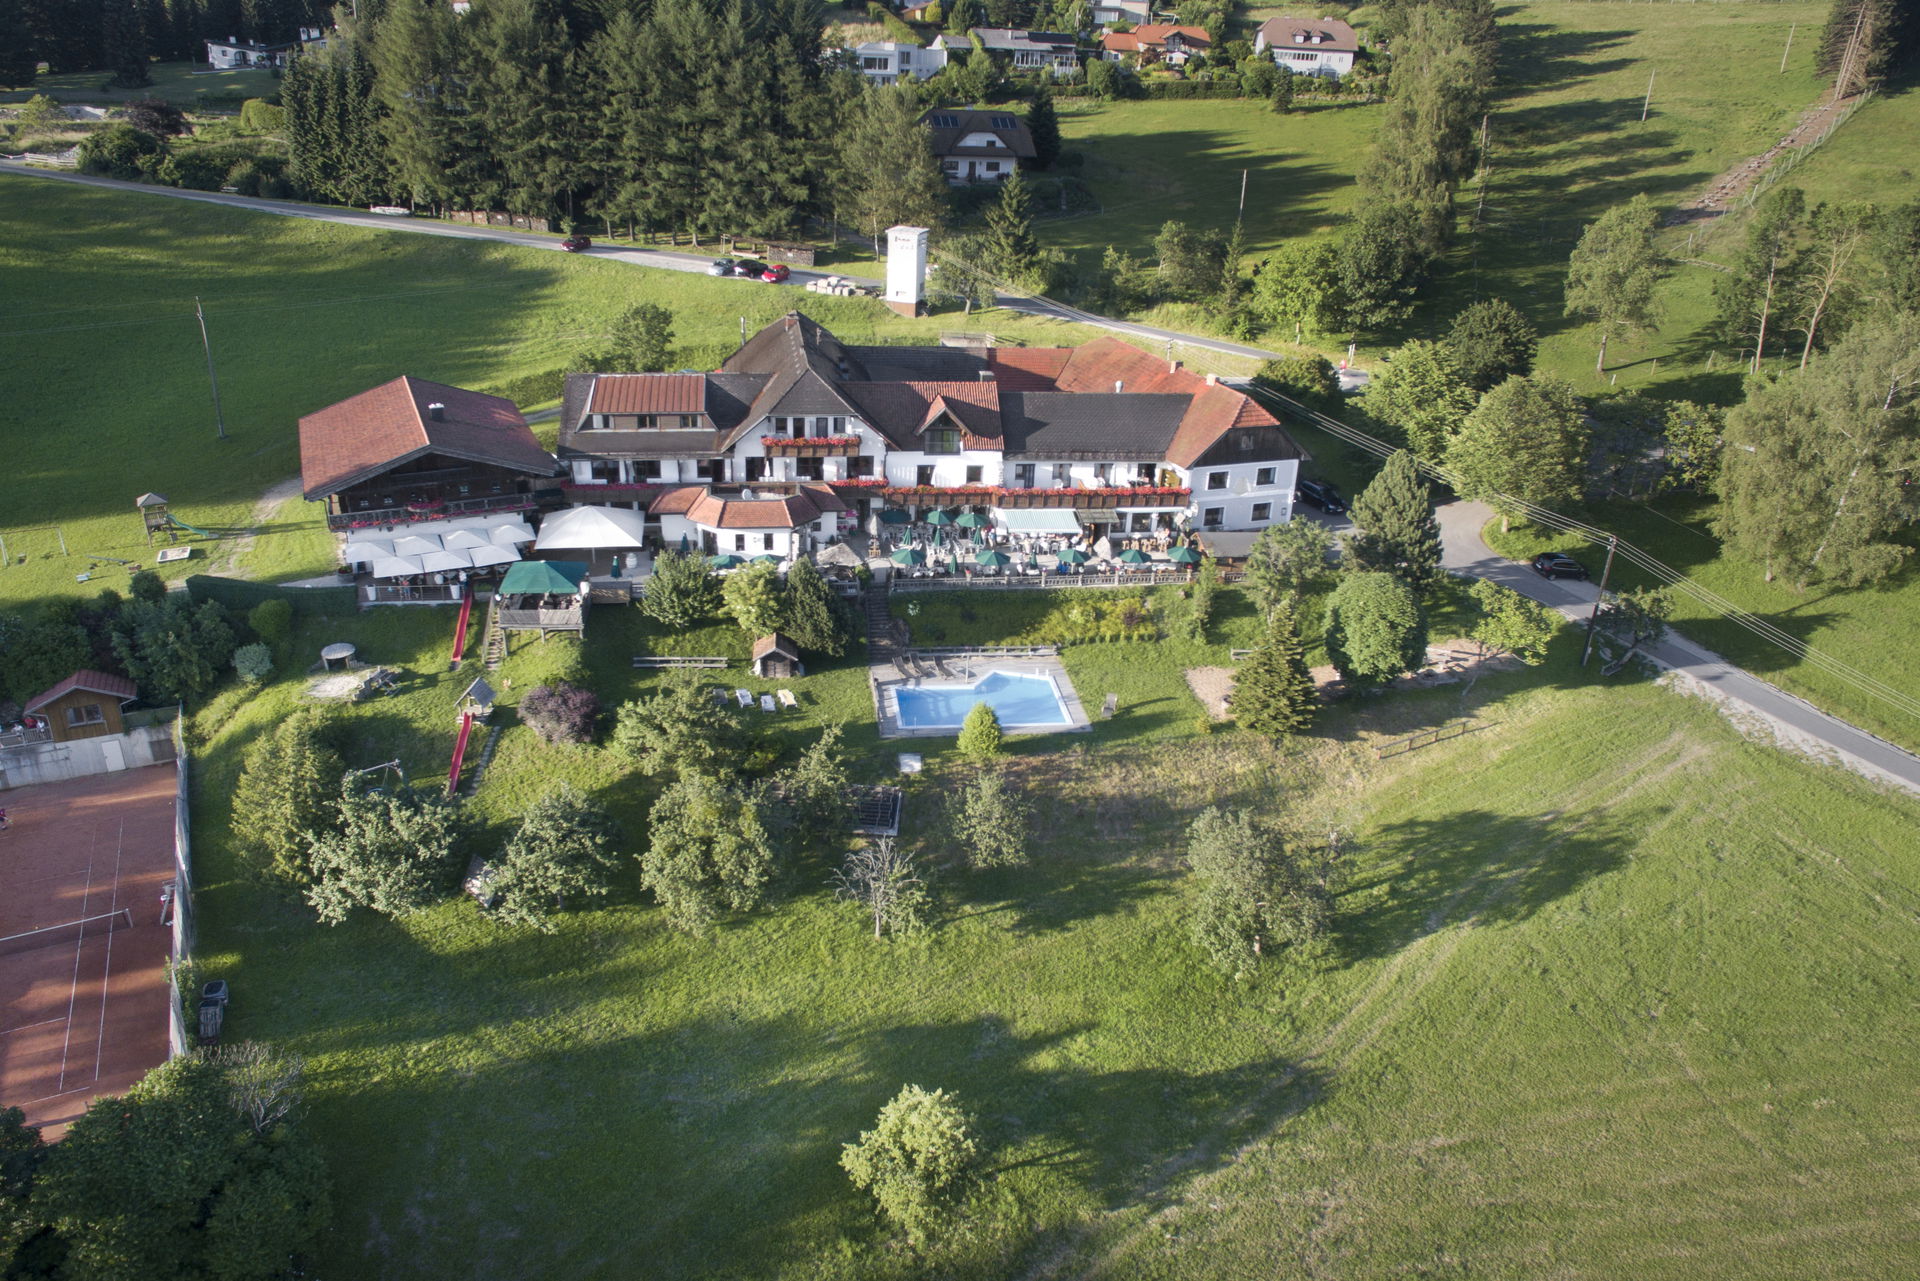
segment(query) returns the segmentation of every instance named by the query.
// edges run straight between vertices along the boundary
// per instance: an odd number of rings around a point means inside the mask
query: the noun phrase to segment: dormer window
[[[927,431],[923,438],[923,452],[932,455],[955,455],[961,452],[960,431],[951,428],[937,427]]]

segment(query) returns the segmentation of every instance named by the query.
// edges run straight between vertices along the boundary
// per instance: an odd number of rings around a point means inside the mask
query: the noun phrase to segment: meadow
[[[302,701],[303,677],[219,694],[192,718],[201,935],[195,967],[233,982],[232,1033],[277,1041],[308,1057],[313,1119],[333,1165],[339,1214],[318,1269],[355,1276],[903,1277],[1377,1275],[1786,1277],[1897,1272],[1915,1256],[1902,1205],[1914,1179],[1911,971],[1920,894],[1912,802],[1742,740],[1708,708],[1640,683],[1589,683],[1566,638],[1543,669],[1328,709],[1310,737],[1280,747],[1231,731],[1195,737],[1196,707],[1129,706],[1093,734],[1016,739],[1007,767],[1038,803],[1032,866],[987,874],[962,872],[945,831],[944,798],[967,771],[940,740],[921,740],[929,771],[908,784],[904,837],[937,871],[938,925],[926,936],[879,945],[828,891],[826,864],[790,865],[776,902],[699,940],[669,932],[628,873],[604,905],[563,915],[554,934],[498,925],[461,900],[400,923],[362,914],[333,929],[256,875],[223,833],[243,747]],[[1187,936],[1180,832],[1207,804],[1248,805],[1309,834],[1343,829],[1351,851],[1333,935],[1244,982],[1207,972]],[[500,748],[470,804],[489,848],[527,801],[564,778],[610,805],[637,851],[656,786],[606,747],[549,747],[513,720],[512,700],[560,671],[591,681],[609,706],[656,683],[626,666],[630,652],[739,652],[744,638],[720,624],[668,641],[631,610],[595,609],[585,642],[524,643],[501,671]],[[989,1174],[958,1226],[925,1255],[900,1248],[843,1180],[836,1154],[904,1081],[954,1089],[980,1117]],[[463,673],[446,673],[447,610],[301,618],[291,654],[344,635],[406,674],[400,695],[332,713],[353,765],[400,757],[417,781],[444,776]],[[862,668],[847,662],[795,681],[803,711],[753,722],[791,754],[827,721],[847,718],[861,777],[884,777],[894,747],[874,740]],[[1159,644],[1089,644],[1066,652],[1083,701],[1119,666],[1176,674],[1189,656]],[[1474,731],[1436,747],[1375,760],[1377,743],[1464,712]],[[1234,601],[1212,643],[1237,639],[1245,604]]]
[[[251,68],[216,70],[203,63],[168,62],[150,64],[150,85],[130,89],[112,86],[110,72],[93,71],[38,75],[30,86],[0,89],[0,104],[24,102],[39,93],[65,104],[108,105],[156,97],[187,110],[238,111],[247,98],[268,98],[278,93],[279,74],[271,70]]]

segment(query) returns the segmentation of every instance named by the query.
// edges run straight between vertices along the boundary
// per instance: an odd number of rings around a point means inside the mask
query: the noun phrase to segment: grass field
[[[278,92],[280,78],[270,71],[261,69],[214,70],[202,63],[155,63],[150,67],[151,85],[132,89],[115,88],[109,84],[112,74],[106,71],[76,72],[38,76],[31,86],[0,89],[0,103],[23,102],[35,94],[43,94],[66,104],[108,105],[156,97],[186,109],[203,108],[237,111],[247,98],[269,98]]]
[[[32,425],[31,445],[16,445],[0,475],[0,534],[15,562],[0,568],[0,605],[124,585],[124,569],[80,585],[86,553],[143,561],[149,556],[132,500],[145,490],[165,494],[185,521],[219,532],[263,528],[241,563],[262,577],[299,577],[333,567],[311,512],[297,502],[273,512],[255,510],[262,493],[297,473],[297,418],[404,372],[461,386],[508,392],[530,405],[529,377],[554,387],[575,352],[628,306],[652,300],[672,308],[682,360],[711,368],[737,343],[743,318],[750,331],[797,306],[852,342],[935,335],[955,318],[901,319],[871,300],[833,298],[504,245],[362,230],[7,176],[5,225],[0,226],[0,291],[12,304],[0,331],[8,356],[0,380],[10,422]],[[1089,333],[1075,326],[995,311],[970,323],[1019,342],[1076,343]],[[205,303],[228,438],[218,441],[194,305]],[[205,572],[232,562],[238,541],[226,537],[168,573]],[[56,523],[73,555],[60,556]]]
[[[362,916],[332,930],[250,877],[223,834],[240,751],[299,701],[297,681],[221,694],[193,719],[201,972],[233,982],[232,1034],[279,1041],[305,1055],[341,1210],[319,1267],[337,1275],[878,1278],[1372,1276],[1794,1277],[1901,1273],[1916,1247],[1903,1207],[1915,1180],[1912,967],[1920,894],[1911,803],[1739,740],[1714,713],[1646,686],[1584,684],[1566,644],[1546,669],[1479,682],[1469,736],[1377,762],[1369,744],[1461,711],[1457,690],[1375,700],[1328,713],[1312,739],[1283,752],[1234,733],[1196,740],[1126,712],[1100,735],[1023,740],[1011,766],[1041,800],[1033,866],[984,876],[944,874],[939,928],[922,940],[877,946],[826,892],[824,865],[790,868],[781,901],[699,942],[671,934],[628,884],[602,909],[568,914],[552,936],[492,924],[462,901],[401,924]],[[1177,834],[1199,807],[1249,804],[1313,831],[1345,825],[1358,843],[1332,940],[1249,984],[1199,970],[1186,934]],[[980,1116],[992,1172],[962,1228],[924,1258],[890,1244],[834,1165],[838,1149],[904,1081],[955,1089]],[[344,636],[409,673],[400,696],[339,711],[354,764],[399,756],[420,780],[444,772],[461,676],[442,674],[450,611],[391,610],[301,622],[295,652]],[[638,842],[653,787],[601,748],[548,749],[502,710],[505,738],[472,806],[494,830],[562,777],[605,799]],[[643,688],[625,658],[661,642],[632,611],[595,610],[585,642],[522,646],[499,676],[513,692],[579,664],[610,702]],[[883,767],[857,666],[804,678],[800,716],[756,722],[794,747],[825,720],[850,717],[863,772]],[[959,768],[937,742],[907,799],[907,839],[938,864],[951,860],[940,810]],[[1183,658],[1154,646],[1092,645],[1120,662],[1176,668]],[[679,652],[738,652],[738,633],[719,628],[677,639]]]

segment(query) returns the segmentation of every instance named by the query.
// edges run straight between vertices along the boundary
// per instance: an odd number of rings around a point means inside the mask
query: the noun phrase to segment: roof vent
[[[1121,380],[1115,380],[1113,389],[1115,394],[1120,394],[1124,392],[1124,382]]]
[[[445,413],[445,405],[440,402],[433,402],[427,406],[430,419],[437,422],[444,421]]]
[[[1206,376],[1206,382],[1208,386],[1214,386],[1218,385],[1218,375],[1214,373],[1208,373]]]
[[[982,382],[992,382],[996,381],[996,374],[991,370],[982,369],[978,373],[978,380]]]
[[[1169,359],[1169,373],[1179,373],[1183,367],[1183,363],[1176,359]]]

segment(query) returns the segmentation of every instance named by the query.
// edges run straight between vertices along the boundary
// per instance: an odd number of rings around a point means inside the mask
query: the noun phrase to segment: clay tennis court
[[[174,766],[164,765],[0,792],[11,826],[0,835],[0,1104],[19,1107],[53,1138],[98,1095],[121,1093],[168,1056],[170,926],[161,925],[161,889],[173,876]]]

